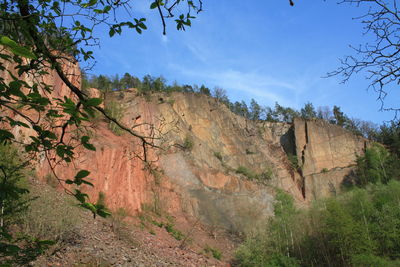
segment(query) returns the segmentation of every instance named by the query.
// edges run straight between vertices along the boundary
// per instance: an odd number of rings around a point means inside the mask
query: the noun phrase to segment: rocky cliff
[[[91,173],[91,180],[96,186],[84,188],[95,201],[99,192],[104,192],[108,206],[113,209],[122,207],[133,213],[139,212],[146,208],[158,212],[166,212],[196,217],[206,224],[241,231],[254,227],[258,222],[273,214],[273,205],[276,189],[281,189],[291,194],[299,205],[306,205],[310,200],[323,197],[336,192],[344,178],[353,167],[356,155],[363,153],[367,140],[357,137],[337,126],[331,125],[323,121],[306,121],[296,118],[293,124],[262,122],[253,122],[232,113],[222,104],[215,99],[194,93],[160,93],[140,97],[135,90],[127,90],[123,92],[115,92],[109,95],[106,102],[118,105],[122,111],[122,123],[144,134],[153,137],[157,148],[147,147],[148,162],[143,161],[143,144],[128,134],[118,135],[111,131],[107,122],[100,117],[86,127],[87,133],[91,135],[97,148],[95,152],[85,150],[78,148],[76,160],[70,165],[57,165],[56,171],[62,178],[71,179],[79,169],[88,169]],[[70,95],[69,90],[54,73],[44,80],[54,86],[54,96]],[[47,162],[42,160],[37,169],[39,177],[49,177],[51,172]],[[22,139],[27,135],[16,127],[13,132]],[[71,66],[75,78],[79,70],[76,66]],[[100,94],[93,88],[90,93],[96,96]],[[297,156],[298,166],[294,166],[293,161]]]
[[[301,173],[303,177],[304,185],[304,194],[309,199],[316,199],[335,194],[339,191],[344,178],[354,168],[356,156],[363,154],[368,144],[368,140],[358,136],[356,136],[340,127],[329,123],[323,120],[306,121],[299,119],[295,119],[293,124],[295,135],[296,153],[301,165]]]

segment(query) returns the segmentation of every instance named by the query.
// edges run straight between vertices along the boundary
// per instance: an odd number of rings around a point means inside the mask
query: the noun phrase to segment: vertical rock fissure
[[[303,173],[303,169],[305,162],[305,152],[307,148],[309,140],[308,132],[308,128],[307,121],[304,121],[305,125],[304,124],[305,134],[305,143],[302,150],[301,155],[301,167],[299,172],[301,177],[301,188],[302,194],[304,199],[306,199],[305,179],[305,177]]]

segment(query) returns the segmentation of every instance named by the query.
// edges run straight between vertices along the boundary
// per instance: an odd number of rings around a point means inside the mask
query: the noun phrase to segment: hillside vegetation
[[[331,198],[315,201],[310,208],[301,210],[295,208],[292,197],[281,191],[277,194],[274,209],[275,217],[266,222],[266,227],[255,231],[252,235],[249,235],[244,243],[238,250],[236,255],[240,266],[400,266],[400,200],[399,163],[398,159],[381,145],[376,144],[368,148],[364,156],[358,157],[357,168],[352,181],[348,181],[346,192]]]

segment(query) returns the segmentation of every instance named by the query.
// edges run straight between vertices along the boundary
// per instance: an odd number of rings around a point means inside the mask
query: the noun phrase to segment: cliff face
[[[92,201],[96,200],[99,192],[104,192],[108,206],[112,209],[122,207],[133,213],[149,208],[157,212],[165,211],[174,214],[183,214],[200,218],[203,223],[242,231],[255,226],[257,222],[273,214],[273,204],[276,187],[291,194],[299,205],[305,205],[310,200],[326,196],[338,190],[344,177],[352,168],[357,154],[362,154],[367,142],[363,139],[355,136],[339,127],[331,125],[323,121],[307,121],[296,119],[293,124],[277,123],[255,123],[231,113],[225,106],[214,99],[201,95],[190,93],[155,94],[147,97],[139,97],[134,90],[113,93],[106,101],[115,103],[122,108],[122,123],[145,135],[154,136],[155,144],[162,149],[147,148],[149,163],[143,162],[143,146],[137,139],[126,134],[119,136],[109,130],[108,123],[100,118],[87,127],[87,134],[91,135],[97,150],[94,152],[77,148],[76,161],[68,165],[58,165],[55,169],[59,176],[65,179],[71,179],[79,169],[88,169],[91,173],[90,177],[95,187],[85,187]],[[69,91],[56,74],[42,78],[54,86],[53,96],[71,95]],[[42,159],[37,167],[38,175],[44,179],[51,173],[48,163]],[[302,170],[295,170],[288,158],[288,154],[296,155]],[[30,133],[24,129],[16,128],[12,130],[21,140]],[[79,67],[70,66],[75,77],[79,75]],[[90,94],[97,97],[100,93],[92,88]],[[79,85],[79,79],[74,82]]]
[[[327,196],[333,193],[334,194],[340,190],[341,183],[346,175],[354,168],[356,155],[362,155],[369,141],[361,137],[356,136],[340,127],[335,125],[330,124],[322,120],[305,121],[300,119],[295,119],[293,124],[295,135],[296,153],[302,168],[301,172],[304,180],[304,193],[308,199],[316,199]]]

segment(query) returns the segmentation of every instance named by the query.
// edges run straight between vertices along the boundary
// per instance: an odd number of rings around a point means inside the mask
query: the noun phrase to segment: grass
[[[31,202],[27,211],[22,214],[20,219],[23,232],[33,237],[45,240],[52,240],[58,242],[62,242],[69,239],[74,236],[80,220],[79,215],[81,211],[79,207],[75,206],[73,200],[59,193],[48,188],[32,188],[29,198],[37,196],[37,198]]]

